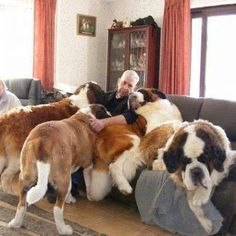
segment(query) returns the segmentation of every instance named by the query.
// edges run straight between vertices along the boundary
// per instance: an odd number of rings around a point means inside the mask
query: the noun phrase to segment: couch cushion
[[[193,121],[194,119],[198,119],[202,104],[203,100],[203,98],[195,98],[187,96],[175,95],[167,95],[168,99],[178,107],[181,113],[182,117],[184,121]]]
[[[227,100],[215,99],[209,98],[205,98],[202,107],[199,117],[199,118],[208,120],[214,124],[217,125],[221,126],[225,131],[228,137],[231,141],[236,141],[236,102]]]
[[[236,141],[231,141],[231,148],[234,150],[236,150]]]

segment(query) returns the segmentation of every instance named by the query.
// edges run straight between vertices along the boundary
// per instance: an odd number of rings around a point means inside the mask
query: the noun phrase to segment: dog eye
[[[208,163],[208,159],[206,155],[201,154],[198,158],[197,158],[199,162],[206,164]]]
[[[186,167],[186,166],[192,162],[191,159],[187,158],[188,157],[183,157],[182,162],[184,171]]]
[[[188,164],[190,164],[192,162],[190,158],[184,157],[183,158],[183,163]]]
[[[144,102],[140,102],[141,107],[142,106],[146,104],[147,102],[145,100]]]

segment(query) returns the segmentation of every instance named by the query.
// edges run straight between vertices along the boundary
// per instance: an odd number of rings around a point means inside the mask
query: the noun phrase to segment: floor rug
[[[52,214],[45,211],[33,205],[28,208],[24,221],[23,226],[19,229],[9,229],[6,224],[15,216],[16,208],[15,208],[18,203],[18,197],[4,193],[4,192],[0,191],[0,236],[27,236],[25,235],[33,236],[53,236],[58,235]],[[67,224],[71,225],[74,231],[73,235],[78,236],[106,236],[103,234],[101,234],[72,222],[66,221]]]

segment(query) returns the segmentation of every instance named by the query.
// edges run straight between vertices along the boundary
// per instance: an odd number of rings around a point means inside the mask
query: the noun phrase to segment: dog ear
[[[188,135],[188,133],[180,131],[180,132],[175,135],[170,146],[168,150],[164,152],[163,160],[169,173],[173,173],[179,168],[181,161],[183,158],[183,146],[185,143],[187,139]]]
[[[105,105],[105,93],[100,86],[93,82],[89,82],[89,87],[88,94],[87,94],[90,104],[93,103],[95,103]]]
[[[142,93],[144,97],[144,100],[147,102],[154,102],[159,99],[167,99],[166,95],[162,92],[155,88],[141,88],[137,90],[137,91]]]
[[[211,155],[210,155],[212,159],[214,168],[218,171],[221,172],[225,171],[224,170],[224,165],[223,165],[226,158],[226,154],[225,150],[218,146],[213,146],[211,151],[212,151]]]
[[[151,90],[153,94],[157,95],[157,97],[163,99],[167,99],[166,95],[164,93],[157,89],[153,88]]]
[[[137,90],[139,92],[143,94],[144,100],[146,102],[153,102],[153,95],[150,89],[141,88]]]
[[[99,104],[92,104],[91,103],[90,108],[94,116],[98,119],[102,119],[111,117],[110,113],[107,110],[103,105]]]
[[[175,150],[169,150],[165,152],[164,153],[163,159],[167,169],[169,173],[174,173],[179,168],[182,157],[183,152],[181,148],[179,148]]]

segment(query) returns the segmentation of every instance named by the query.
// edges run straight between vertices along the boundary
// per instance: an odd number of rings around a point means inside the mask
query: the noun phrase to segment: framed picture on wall
[[[95,37],[96,35],[96,18],[95,16],[91,16],[87,15],[77,14],[77,35],[91,36]]]

